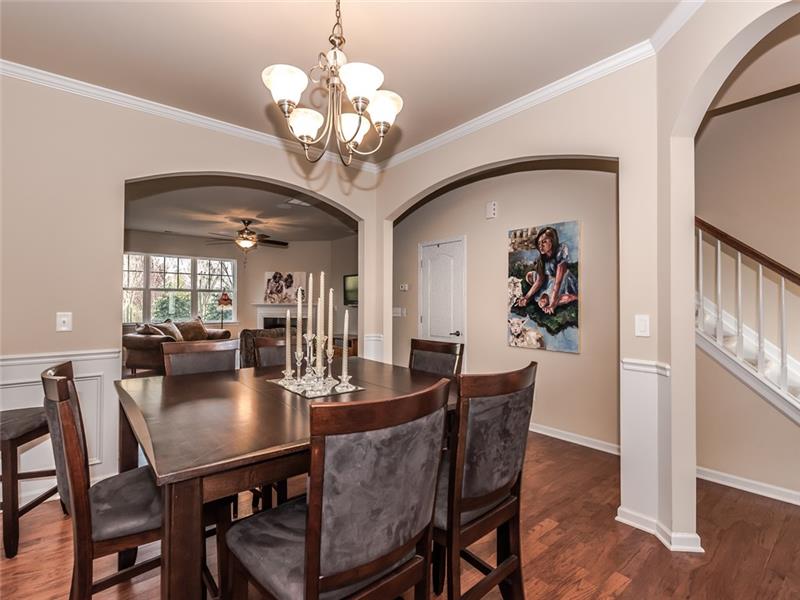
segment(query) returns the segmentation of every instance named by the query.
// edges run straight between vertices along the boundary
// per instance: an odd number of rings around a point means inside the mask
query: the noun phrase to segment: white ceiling
[[[326,46],[333,20],[333,2],[46,2],[3,1],[1,5],[0,53],[2,58],[285,138],[288,130],[260,80],[261,69],[274,62],[288,63],[307,69]],[[651,37],[677,3],[652,1],[626,2],[502,2],[498,1],[458,2],[360,2],[344,0],[342,7],[347,56],[379,66],[386,73],[385,87],[403,95],[406,105],[377,160],[386,158]],[[319,105],[320,95],[315,95],[303,103]]]
[[[800,84],[800,14],[790,19],[773,31],[751,50],[733,71],[715,100],[712,107],[721,107],[794,85]]]
[[[242,227],[241,218],[252,219],[251,229],[269,235],[274,239],[291,242],[334,240],[357,233],[357,222],[324,202],[300,194],[289,195],[266,183],[226,176],[179,176],[130,183],[126,184],[125,229],[208,237],[213,233],[233,234]],[[307,202],[312,206],[303,206],[287,203],[292,197]]]

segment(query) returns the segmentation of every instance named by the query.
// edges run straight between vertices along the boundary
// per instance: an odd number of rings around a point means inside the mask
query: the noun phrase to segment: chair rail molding
[[[121,377],[121,349],[98,349],[91,350],[64,351],[0,356],[0,410],[41,406],[43,402],[41,372],[54,365],[71,360],[74,366],[76,384],[80,397],[89,450],[92,481],[102,479],[117,472],[117,436],[118,402],[113,382]],[[32,443],[20,457],[21,468],[25,470],[54,469],[52,446],[48,437],[38,442]],[[26,502],[54,485],[54,477],[20,481],[20,502]]]

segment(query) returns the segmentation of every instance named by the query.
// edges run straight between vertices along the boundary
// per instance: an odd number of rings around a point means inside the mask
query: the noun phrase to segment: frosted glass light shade
[[[299,68],[283,64],[270,65],[262,71],[262,80],[265,86],[271,93],[273,98],[276,103],[287,102],[296,106],[300,99],[302,93],[308,85],[308,78],[304,72]]]
[[[352,140],[356,145],[360,144],[366,134],[369,130],[369,122],[364,116],[360,116],[354,113],[343,113],[340,117],[340,129],[342,141],[345,142]]]
[[[397,115],[403,109],[403,102],[401,97],[396,93],[386,90],[378,90],[370,102],[367,110],[374,124],[384,123],[389,127],[393,124]]]
[[[341,79],[345,86],[348,98],[352,101],[357,98],[363,98],[370,102],[378,88],[382,85],[384,77],[382,72],[378,68],[368,64],[367,63],[348,63],[341,67],[339,74]]]
[[[302,141],[310,141],[315,138],[324,121],[323,115],[315,110],[306,108],[296,108],[291,114],[289,118],[289,125],[296,136]]]

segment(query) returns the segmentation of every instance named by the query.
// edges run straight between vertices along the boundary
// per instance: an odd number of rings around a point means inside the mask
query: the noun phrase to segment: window
[[[219,321],[223,316],[227,322],[236,321],[236,261],[228,259],[202,258],[153,254],[126,253],[123,257],[123,319],[124,323],[188,320],[197,315],[207,322]],[[233,301],[231,306],[219,307],[216,301],[224,290]]]

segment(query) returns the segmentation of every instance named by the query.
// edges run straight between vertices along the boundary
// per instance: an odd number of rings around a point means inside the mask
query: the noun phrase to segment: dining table
[[[165,600],[201,598],[204,535],[202,517],[203,505],[264,485],[307,473],[310,459],[309,407],[312,402],[354,402],[385,399],[417,392],[437,382],[442,377],[359,357],[348,358],[348,369],[352,383],[362,389],[346,393],[308,399],[277,384],[282,367],[251,368],[189,375],[137,377],[115,381],[119,399],[119,472],[137,468],[140,446],[161,490],[163,502],[161,596]],[[454,409],[457,397],[456,385],[451,385],[449,407]]]

